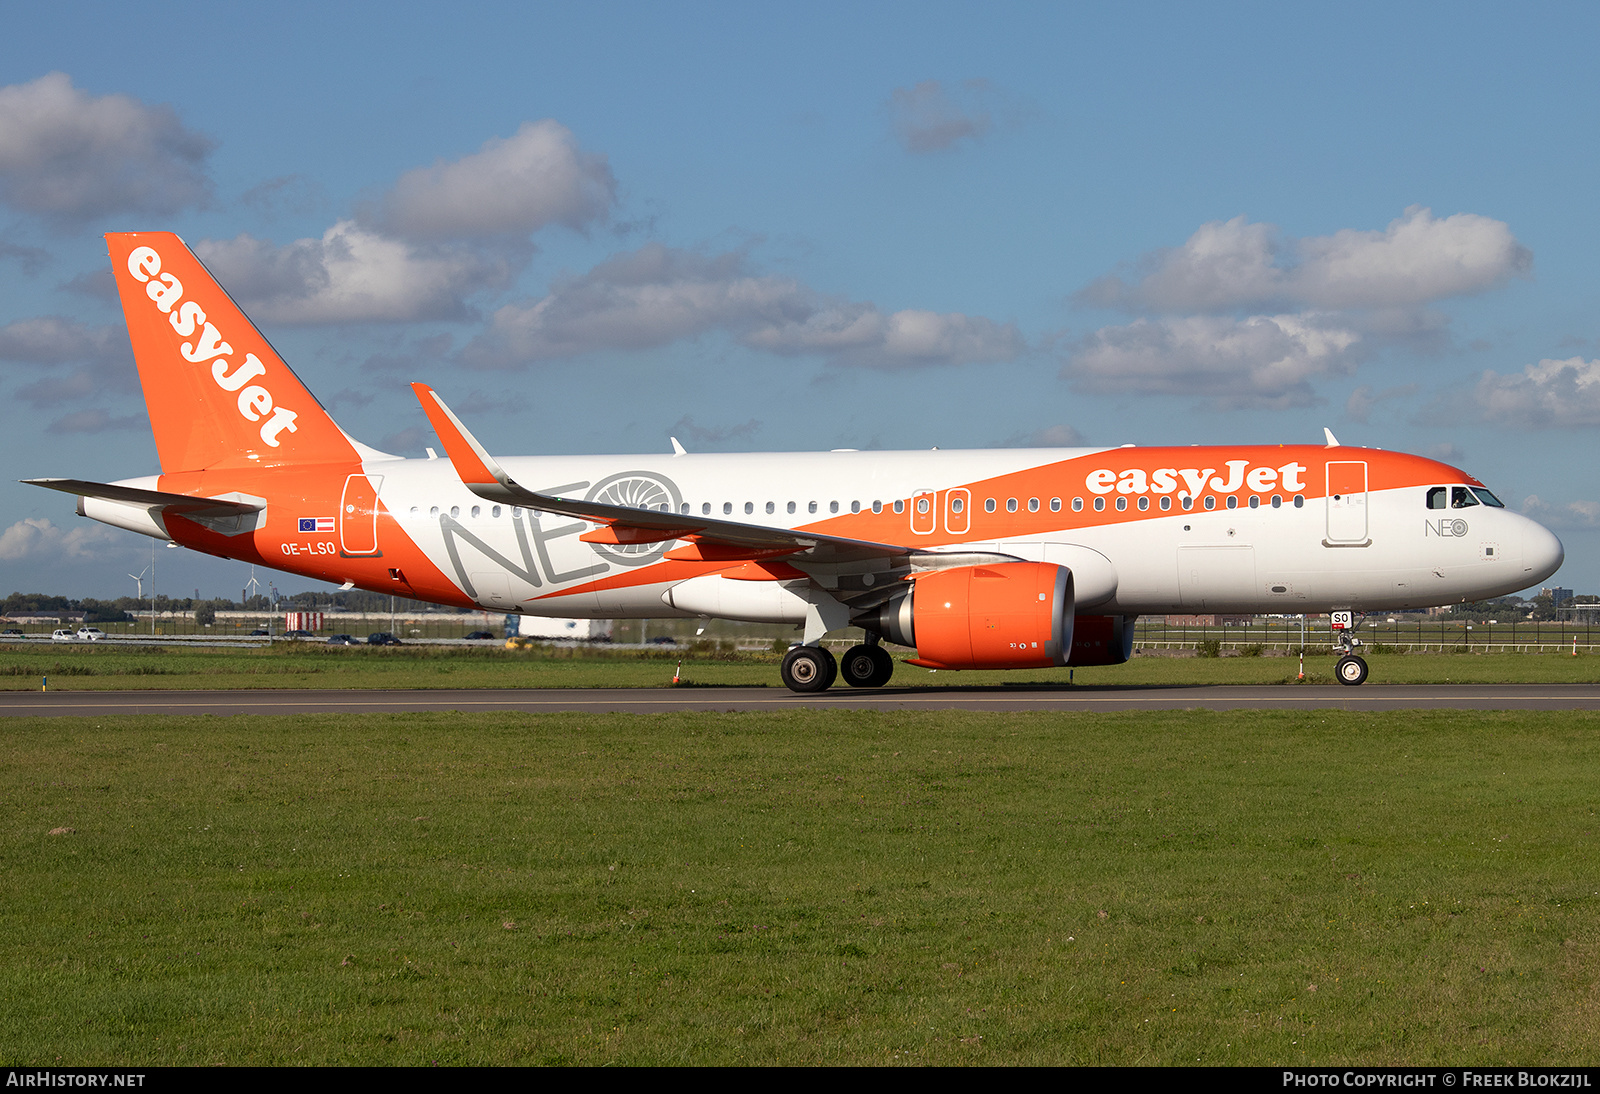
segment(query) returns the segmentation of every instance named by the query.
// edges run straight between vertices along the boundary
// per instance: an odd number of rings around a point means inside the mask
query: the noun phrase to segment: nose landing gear
[[[1364,683],[1367,678],[1369,670],[1367,662],[1353,651],[1361,643],[1349,629],[1336,631],[1336,649],[1343,651],[1335,666],[1335,676],[1339,683],[1348,686],[1358,686]]]

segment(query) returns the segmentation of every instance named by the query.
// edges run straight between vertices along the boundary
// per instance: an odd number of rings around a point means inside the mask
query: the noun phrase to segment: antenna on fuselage
[[[1326,440],[1326,447],[1331,448],[1341,446],[1339,441],[1328,427],[1324,427],[1324,432]]]

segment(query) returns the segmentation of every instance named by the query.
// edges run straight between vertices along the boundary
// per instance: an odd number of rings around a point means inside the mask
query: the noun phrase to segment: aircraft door
[[[939,518],[938,495],[936,490],[920,490],[913,493],[910,509],[911,532],[917,535],[932,535],[937,529]]]
[[[953,535],[965,535],[969,531],[971,502],[970,491],[964,488],[954,488],[946,492],[945,521],[946,532]]]
[[[1365,461],[1331,461],[1326,464],[1326,545],[1365,546],[1370,545],[1367,499],[1368,487],[1367,477],[1368,467]]]
[[[371,478],[362,474],[353,474],[347,478],[338,512],[338,520],[341,554],[347,557],[373,557],[381,555],[377,542],[378,491],[382,481],[381,476]]]

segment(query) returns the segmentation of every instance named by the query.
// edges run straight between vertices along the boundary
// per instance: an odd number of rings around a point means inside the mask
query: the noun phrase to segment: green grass
[[[7,720],[0,763],[0,1061],[5,1064],[576,1063],[1589,1064],[1600,1041],[1600,885],[1594,867],[1600,803],[1600,715],[1415,712],[1406,715],[1175,712],[1132,715],[931,715],[802,712],[674,717],[457,715]]]
[[[35,690],[47,675],[54,690],[299,688],[444,688],[659,687],[668,684],[682,656],[686,681],[705,686],[779,686],[776,655],[756,653],[709,655],[670,649],[655,651],[560,648],[519,651],[412,646],[386,649],[282,643],[261,649],[94,645],[82,644],[55,646],[0,645],[0,690]],[[894,686],[968,686],[1067,682],[1095,685],[1285,684],[1296,680],[1297,658],[1276,656],[1167,657],[1139,656],[1126,665],[1008,672],[934,672],[907,665],[897,667]],[[1368,655],[1372,683],[1600,683],[1600,657],[1587,654],[1377,654]],[[1308,683],[1332,683],[1333,657],[1321,650],[1305,659]]]

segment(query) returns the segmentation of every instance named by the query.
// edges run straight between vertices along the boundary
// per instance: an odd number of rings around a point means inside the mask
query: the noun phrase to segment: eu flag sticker
[[[298,532],[303,533],[330,532],[334,531],[334,518],[307,518],[298,518]]]

